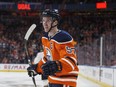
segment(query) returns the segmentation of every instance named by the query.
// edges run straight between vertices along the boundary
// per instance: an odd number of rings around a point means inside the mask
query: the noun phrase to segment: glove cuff
[[[56,63],[58,67],[58,71],[57,72],[63,71],[62,70],[62,66],[60,61],[56,61]]]
[[[37,73],[38,64],[34,64],[34,71],[38,74],[42,74],[38,72]]]

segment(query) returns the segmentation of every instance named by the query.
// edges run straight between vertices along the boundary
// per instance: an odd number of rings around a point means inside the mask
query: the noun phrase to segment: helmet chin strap
[[[51,24],[51,26],[48,32],[46,33],[50,34],[49,33],[52,29],[58,25],[59,24],[57,24],[53,26],[52,26],[55,21],[55,19]],[[52,36],[49,36],[49,40],[51,40]]]
[[[52,29],[58,25],[59,24],[57,24],[53,26],[52,26],[55,21],[54,19],[53,22],[52,21],[51,26],[48,32],[46,33],[49,33]]]

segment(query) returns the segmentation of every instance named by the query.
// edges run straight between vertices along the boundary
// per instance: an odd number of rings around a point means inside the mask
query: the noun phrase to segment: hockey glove
[[[60,72],[62,69],[61,63],[58,61],[47,61],[46,63],[42,65],[43,74],[47,76],[49,75],[53,75],[57,72]]]
[[[37,75],[36,68],[37,68],[37,64],[32,64],[34,65],[29,66],[27,69],[28,74],[30,77],[35,76]]]

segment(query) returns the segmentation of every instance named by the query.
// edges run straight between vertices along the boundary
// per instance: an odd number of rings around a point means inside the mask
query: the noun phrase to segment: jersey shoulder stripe
[[[59,30],[59,32],[57,32],[55,36],[50,39],[60,44],[63,44],[68,43],[73,41],[73,39],[71,35],[67,32],[63,30]],[[44,33],[44,36],[41,38],[45,39],[48,39],[49,41],[48,33]]]
[[[61,30],[60,29],[59,33],[58,33],[51,39],[57,41],[59,43],[68,42],[72,40],[72,37],[71,36],[68,32]]]

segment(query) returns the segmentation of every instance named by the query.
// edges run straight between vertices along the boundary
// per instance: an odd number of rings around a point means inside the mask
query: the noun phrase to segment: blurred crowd
[[[61,26],[73,36],[75,41],[77,41],[77,45],[75,46],[77,50],[78,59],[78,63],[81,64],[91,65],[98,66],[100,65],[100,61],[101,51],[100,52],[101,46],[101,42],[100,38],[102,37],[103,38],[102,49],[102,61],[103,59],[102,65],[105,66],[111,66],[116,65],[116,32],[116,18],[115,16],[107,15],[89,15],[80,15],[74,14],[73,17],[71,13],[67,18],[66,16],[63,18],[64,20]]]
[[[105,66],[109,66],[116,65],[116,21],[116,17],[107,16],[103,16],[85,15],[79,15],[75,13],[71,13],[69,14],[62,14],[62,19],[61,19],[59,24],[59,28],[67,31],[72,35],[75,41],[75,46],[78,57],[78,63],[80,64],[93,65],[97,66],[100,65],[100,37],[103,37],[103,65]],[[24,36],[29,27],[34,23],[37,24],[37,28],[35,29],[28,42],[28,48],[30,57],[32,62],[38,52],[42,51],[41,41],[42,33],[42,27],[40,23],[40,19],[37,15],[37,17],[32,17],[10,16],[6,15],[4,20],[4,16],[3,14],[0,18],[1,22],[0,20],[0,63],[23,63],[21,64],[27,63],[27,57],[25,53],[24,44]]]
[[[22,17],[7,15],[2,15],[0,23],[0,63],[27,63],[27,61],[25,52],[24,43],[24,36],[29,28],[33,23],[38,24],[38,28],[40,23],[39,17],[33,18],[35,17]],[[28,46],[28,48],[30,55],[31,58],[36,56],[37,51],[41,51],[39,49],[41,43],[40,40],[38,40],[41,35],[41,33],[36,31],[41,30],[39,29],[35,29],[35,30],[31,36],[30,35],[30,39],[27,44]]]
[[[112,2],[112,3],[116,2],[115,0],[54,0],[56,1],[52,0],[10,0],[10,2],[35,2],[40,3],[51,4],[55,3],[53,4],[65,4],[63,3],[67,4],[71,4],[74,3],[72,4],[83,3],[94,3],[99,2],[106,1],[110,3]],[[9,2],[9,0],[0,0],[0,2]]]

